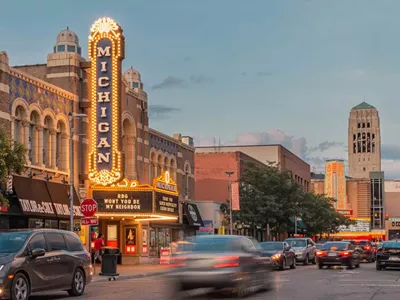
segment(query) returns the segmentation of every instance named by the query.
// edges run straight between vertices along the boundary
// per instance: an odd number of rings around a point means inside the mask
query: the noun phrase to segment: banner
[[[232,209],[233,211],[238,210],[240,210],[240,199],[239,186],[239,182],[233,182],[231,186],[231,190],[232,194],[231,196],[232,202]]]

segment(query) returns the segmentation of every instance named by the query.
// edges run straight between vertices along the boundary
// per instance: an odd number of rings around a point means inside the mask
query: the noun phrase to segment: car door
[[[307,252],[309,256],[310,259],[313,259],[315,256],[315,246],[312,240],[311,239],[307,239]]]
[[[43,233],[35,233],[30,239],[27,246],[27,254],[24,268],[26,269],[29,275],[31,282],[31,287],[32,291],[39,291],[49,289],[53,285],[52,278],[53,280],[52,259],[53,261],[52,255],[49,251],[49,249]],[[30,255],[31,251],[35,249],[44,249],[46,252],[45,256],[35,258],[31,258]]]
[[[295,259],[295,254],[293,250],[288,243],[284,242],[283,245],[283,249],[287,264],[289,265],[293,264],[293,262]]]
[[[72,282],[72,273],[69,265],[68,252],[68,248],[66,242],[62,233],[58,232],[46,232],[45,237],[50,249],[49,249],[53,259],[52,263],[53,275],[53,279],[55,282],[55,288],[70,286]]]

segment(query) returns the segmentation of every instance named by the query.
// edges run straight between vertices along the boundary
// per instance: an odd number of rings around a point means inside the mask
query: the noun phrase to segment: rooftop
[[[352,108],[352,110],[363,109],[376,109],[375,107],[365,102],[363,102],[358,105]]]

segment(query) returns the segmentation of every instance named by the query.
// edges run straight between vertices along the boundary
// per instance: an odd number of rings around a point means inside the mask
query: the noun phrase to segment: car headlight
[[[4,267],[4,265],[0,265],[0,270],[1,272]]]
[[[273,261],[274,260],[279,260],[281,256],[281,254],[279,253],[272,256]]]

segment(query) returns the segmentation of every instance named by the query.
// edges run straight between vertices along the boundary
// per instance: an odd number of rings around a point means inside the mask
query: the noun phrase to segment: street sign
[[[81,221],[81,225],[85,225],[96,226],[98,225],[98,218],[96,217],[88,217],[86,218],[82,218]]]
[[[83,201],[80,206],[82,214],[86,217],[93,217],[97,212],[98,207],[97,203],[94,199],[88,198],[84,200]]]

